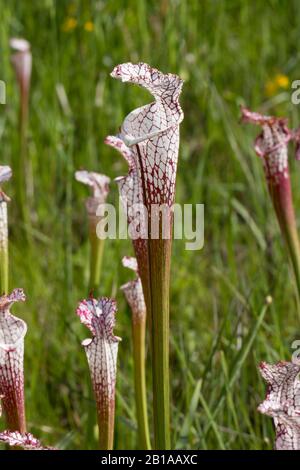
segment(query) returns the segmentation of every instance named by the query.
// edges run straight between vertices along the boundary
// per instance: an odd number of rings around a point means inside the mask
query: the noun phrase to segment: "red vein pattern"
[[[143,205],[142,177],[139,165],[135,161],[135,156],[131,148],[127,147],[121,138],[113,136],[109,136],[104,140],[107,144],[118,150],[129,164],[129,173],[125,176],[119,177],[115,180],[118,185],[121,201],[124,211],[127,216],[128,226],[132,223],[137,216],[139,221],[136,224],[136,229],[140,234],[140,236],[132,239],[134,248],[138,261],[141,278],[147,280],[148,276],[148,256],[147,235],[148,229],[147,220],[143,211],[143,210],[138,214],[134,211]]]
[[[24,338],[27,331],[27,326],[24,321],[12,315],[9,310],[13,303],[18,301],[25,302],[25,295],[22,289],[14,289],[11,294],[0,297],[0,393],[3,397],[2,402],[7,421],[7,425],[10,430],[17,430],[23,433],[26,431],[25,414],[24,385],[24,369],[23,365],[24,351]]]
[[[116,365],[117,361],[118,345],[121,339],[113,335],[113,329],[115,325],[116,302],[109,298],[104,297],[99,299],[92,298],[82,301],[77,308],[77,313],[82,323],[92,332],[93,338],[84,340],[82,343],[85,349],[89,366],[93,388],[96,400],[98,415],[99,428],[108,428],[113,436],[114,420],[115,398],[116,375],[117,369]]]
[[[105,175],[94,172],[90,172],[83,170],[75,172],[75,176],[76,180],[90,187],[92,191],[92,196],[86,200],[86,204],[87,210],[89,215],[94,216],[96,215],[97,209],[100,204],[104,204],[109,192],[109,188],[110,178]]]
[[[275,185],[281,184],[285,180],[289,179],[288,156],[288,143],[291,139],[295,139],[295,135],[287,128],[287,120],[283,118],[278,118],[270,116],[265,116],[258,113],[249,111],[247,108],[242,108],[242,121],[255,124],[262,126],[262,133],[256,138],[255,145],[256,154],[263,159],[265,173],[268,180]]]
[[[300,450],[300,379],[299,381],[300,366],[290,362],[280,362],[274,365],[272,365],[262,362],[259,368],[262,376],[268,385],[266,399],[257,409],[262,413],[271,416],[274,420],[276,435],[275,450]]]
[[[22,433],[15,431],[7,431],[7,430],[0,433],[0,441],[13,447],[21,447],[25,450],[58,450],[51,447],[44,447],[39,440],[29,433]]]
[[[126,63],[116,66],[111,75],[123,81],[137,84],[147,89],[155,98],[155,102],[132,111],[124,120],[119,137],[127,147],[131,147],[130,161],[144,181],[143,200],[148,209],[153,204],[172,206],[174,200],[179,141],[179,125],[183,118],[183,113],[178,102],[183,82],[178,76],[171,74],[164,74],[144,63],[134,64]],[[118,148],[123,153],[122,148]]]
[[[146,307],[143,292],[141,280],[138,274],[137,262],[135,258],[129,257],[124,257],[122,260],[123,266],[133,270],[137,275],[137,276],[134,280],[130,281],[125,284],[121,286],[121,290],[123,291],[127,301],[132,311],[132,318],[133,324],[146,317]]]

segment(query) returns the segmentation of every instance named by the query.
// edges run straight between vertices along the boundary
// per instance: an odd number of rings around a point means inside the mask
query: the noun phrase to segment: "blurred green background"
[[[116,152],[102,143],[106,135],[116,133],[126,113],[152,99],[142,90],[113,80],[109,75],[114,65],[128,61],[144,61],[166,72],[178,73],[185,81],[181,102],[185,115],[181,128],[181,145],[178,170],[176,201],[180,203],[205,203],[205,246],[200,252],[186,251],[184,241],[174,240],[172,270],[171,301],[172,448],[201,449],[272,449],[274,438],[272,420],[255,411],[265,394],[265,385],[257,372],[257,364],[263,360],[273,362],[292,357],[291,343],[299,336],[299,318],[292,275],[265,185],[261,163],[252,150],[257,129],[239,124],[239,105],[246,104],[253,109],[286,116],[294,127],[299,124],[298,107],[291,104],[291,82],[299,77],[299,32],[300,4],[298,0],[218,0],[128,0],[60,1],[48,0],[0,0],[0,79],[7,83],[7,104],[0,107],[1,164],[12,164],[18,136],[18,91],[10,60],[9,39],[14,36],[27,38],[32,45],[33,63],[28,146],[33,175],[32,243],[29,249],[22,241],[22,230],[14,204],[14,179],[5,187],[12,200],[9,207],[11,272],[11,287],[23,287],[28,297],[26,304],[13,308],[28,324],[25,353],[26,397],[29,430],[45,442],[66,449],[91,449],[97,447],[95,421],[88,419],[95,409],[90,394],[90,379],[84,351],[79,342],[89,335],[74,313],[78,301],[87,295],[88,259],[87,223],[84,202],[89,191],[74,180],[74,170],[81,168],[102,172],[114,178],[127,172],[126,164]],[[136,428],[131,347],[130,312],[118,287],[132,276],[121,265],[121,256],[134,254],[130,241],[108,240],[105,247],[102,281],[97,294],[116,297],[118,302],[116,334],[124,339],[119,347],[115,449],[136,449]],[[291,157],[291,168],[296,208],[300,216],[299,164]],[[60,105],[57,92],[58,83],[64,87],[71,111],[67,114]],[[262,321],[259,316],[267,295],[273,296],[273,303]],[[118,198],[116,183],[112,183],[108,202],[116,202]]]

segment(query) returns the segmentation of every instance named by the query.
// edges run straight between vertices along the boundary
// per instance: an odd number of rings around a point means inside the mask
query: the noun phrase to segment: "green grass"
[[[181,144],[176,197],[178,203],[205,203],[205,247],[199,252],[185,251],[184,241],[173,241],[171,302],[172,446],[190,449],[272,449],[274,433],[271,420],[255,411],[265,394],[265,386],[257,371],[257,364],[263,360],[272,362],[291,358],[291,342],[298,337],[299,323],[293,278],[264,182],[261,162],[253,153],[252,144],[257,129],[239,125],[239,105],[246,104],[252,108],[289,116],[292,127],[299,124],[298,108],[290,103],[290,90],[280,90],[271,98],[265,95],[265,84],[279,72],[287,75],[291,81],[299,78],[299,2],[230,0],[92,1],[37,0],[33,1],[0,0],[0,78],[7,83],[7,105],[0,107],[1,164],[12,164],[17,147],[18,94],[14,76],[9,61],[8,39],[12,36],[26,37],[32,44],[33,59],[29,143],[29,152],[34,174],[33,243],[28,250],[22,242],[22,228],[16,216],[13,179],[5,188],[13,200],[9,208],[10,228],[11,287],[23,287],[28,297],[26,304],[13,308],[28,324],[25,353],[27,410],[29,430],[50,444],[70,449],[90,449],[98,447],[93,423],[88,424],[88,410],[95,405],[90,399],[90,379],[84,351],[80,344],[87,334],[74,313],[78,301],[87,295],[88,275],[88,228],[83,202],[87,192],[73,177],[74,170],[81,167],[105,173],[113,178],[126,173],[126,164],[114,151],[103,144],[105,136],[116,132],[126,114],[140,104],[149,103],[149,96],[136,87],[126,86],[110,78],[109,73],[115,64],[127,61],[146,61],[166,72],[179,73],[185,80],[182,102],[185,118],[181,127]],[[121,264],[121,256],[133,254],[130,241],[108,240],[105,245],[102,282],[98,294],[116,297],[119,305],[116,333],[124,339],[119,347],[115,446],[118,450],[135,448],[137,439],[133,389],[133,373],[130,312],[118,287],[129,279]],[[300,218],[299,164],[290,161],[296,206]],[[56,93],[57,83],[63,84],[70,104],[71,116],[62,111]],[[69,15],[77,18],[78,24],[73,31],[63,32],[61,26]],[[273,297],[273,305],[261,315],[267,294]],[[117,186],[113,184],[108,202],[118,201]],[[90,19],[94,24],[94,31],[86,32],[82,26]],[[75,6],[71,15],[70,4]]]

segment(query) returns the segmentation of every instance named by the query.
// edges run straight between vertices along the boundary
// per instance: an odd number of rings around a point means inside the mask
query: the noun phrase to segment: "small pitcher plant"
[[[256,112],[252,112],[245,108],[242,108],[242,121],[256,124],[262,126],[262,132],[257,138],[255,142],[255,150],[258,156],[262,158],[267,182],[270,195],[276,214],[282,234],[288,248],[295,276],[298,293],[300,300],[300,246],[294,209],[293,202],[288,160],[288,142],[291,140],[298,140],[297,134],[288,129],[286,119],[262,115]]]
[[[30,87],[32,67],[32,57],[30,44],[27,40],[20,38],[11,38],[10,45],[13,51],[11,58],[11,62],[13,66],[18,84],[19,88],[20,100],[19,129],[19,152],[13,168],[16,180],[16,199],[18,207],[24,223],[30,226],[30,214],[28,208],[28,204],[33,196],[33,180],[31,163],[28,158],[27,149],[28,118],[29,114],[29,105]]]
[[[29,433],[21,433],[17,431],[4,431],[0,433],[0,442],[8,445],[12,447],[16,447],[21,448],[24,450],[58,450],[51,447],[44,447],[39,440]]]
[[[104,238],[97,231],[97,227],[102,216],[97,213],[99,206],[104,205],[109,192],[109,188],[110,178],[105,175],[93,172],[83,171],[76,171],[75,176],[76,180],[89,186],[92,190],[92,196],[86,199],[86,208],[88,216],[90,248],[90,272],[89,289],[92,290],[99,287],[103,254],[104,246]]]
[[[115,67],[111,75],[121,81],[136,84],[148,90],[154,97],[154,102],[133,111],[126,117],[117,136],[106,138],[106,143],[120,151],[129,164],[129,174],[118,181],[122,201],[126,203],[129,223],[135,220],[138,211],[140,235],[134,245],[148,313],[151,338],[153,382],[153,406],[155,449],[170,449],[170,416],[169,369],[169,296],[172,226],[173,222],[173,206],[175,195],[175,186],[179,145],[179,126],[184,117],[179,102],[179,98],[183,82],[178,76],[171,74],[164,74],[144,63],[135,64],[125,63]]]
[[[27,326],[24,321],[14,316],[10,312],[10,307],[16,302],[24,302],[26,298],[22,289],[14,289],[11,294],[0,297],[0,394],[2,397],[2,403],[8,430],[15,431],[22,433],[26,432],[25,408],[24,387],[24,368],[23,364],[24,356],[24,340],[27,330]]]
[[[118,344],[121,339],[113,335],[113,329],[115,325],[116,302],[109,298],[104,297],[99,299],[92,298],[81,301],[77,309],[77,313],[81,321],[92,333],[92,339],[86,339],[82,343],[85,350],[89,366],[92,384],[96,401],[99,432],[99,446],[101,450],[112,450],[114,438],[115,404],[115,397],[117,366],[117,362]]]
[[[27,450],[46,450],[47,448],[43,448],[39,440],[35,438],[32,434],[28,433],[21,433],[17,431],[12,431],[6,430],[0,433],[0,442],[8,445],[12,447],[20,447]],[[2,415],[2,409],[1,400],[3,399],[3,395],[0,395],[0,419]]]
[[[131,269],[136,273],[137,277],[133,280],[126,283],[121,288],[132,311],[132,326],[133,348],[134,370],[135,392],[138,428],[139,444],[140,449],[149,450],[151,447],[148,421],[147,408],[146,378],[145,359],[146,320],[146,308],[141,281],[138,275],[138,268],[136,258],[124,257],[122,261],[124,267]]]
[[[260,373],[268,385],[266,400],[257,408],[260,412],[273,418],[276,432],[275,450],[300,450],[300,381],[299,377],[300,371],[300,365],[290,362],[280,362],[274,365],[272,365],[262,362],[259,367]]]
[[[7,204],[10,200],[8,196],[2,191],[2,184],[7,181],[11,178],[12,174],[11,168],[8,166],[0,166],[0,290],[0,294],[8,294],[9,276],[9,265],[8,242],[8,227],[7,208]]]

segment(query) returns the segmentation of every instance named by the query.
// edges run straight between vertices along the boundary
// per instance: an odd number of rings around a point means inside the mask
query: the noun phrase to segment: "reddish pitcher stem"
[[[169,409],[170,405],[169,372],[169,298],[170,274],[171,240],[149,240],[149,250],[151,305],[151,334],[152,356],[153,398],[154,421],[155,437],[155,449],[167,450],[170,449],[170,414]]]

